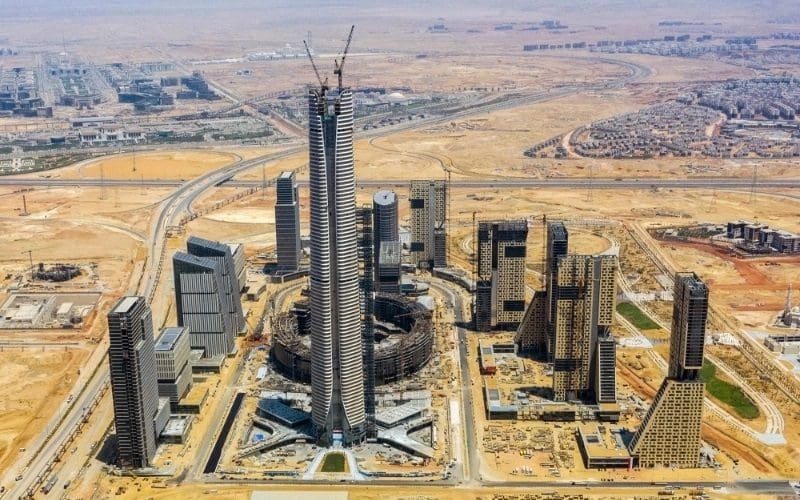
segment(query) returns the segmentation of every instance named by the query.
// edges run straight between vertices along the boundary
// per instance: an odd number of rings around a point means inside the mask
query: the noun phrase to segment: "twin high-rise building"
[[[604,384],[600,376],[610,377],[605,383],[614,387],[614,371],[601,370],[610,362],[613,367],[614,353],[613,339],[609,342],[599,342],[610,338],[610,329],[613,320],[615,301],[615,275],[618,257],[611,255],[590,256],[584,255],[566,255],[558,258],[557,267],[550,291],[554,311],[553,324],[553,380],[554,400],[559,401],[575,400],[596,401],[598,388]],[[615,394],[606,394],[607,403],[615,401]]]
[[[224,285],[223,292],[225,310],[233,327],[234,334],[244,333],[245,329],[245,323],[241,303],[239,281],[239,275],[231,247],[225,244],[193,236],[187,240],[187,253],[199,257],[213,260],[219,263]]]
[[[158,434],[163,430],[169,417],[169,403],[160,404],[156,376],[152,316],[144,297],[128,296],[119,300],[107,315],[110,343],[108,355],[118,450],[118,462],[121,467],[140,468],[149,466],[156,451]]]
[[[698,467],[700,462],[701,428],[705,384],[700,377],[704,356],[705,331],[708,309],[708,288],[695,273],[677,273],[675,279],[674,299],[668,375],[659,389],[652,404],[628,447],[630,452],[641,467],[672,466],[688,468]]]
[[[549,222],[547,228],[547,237],[544,268],[545,290],[537,290],[520,323],[515,338],[521,352],[538,355],[553,362],[553,391],[555,401],[581,400],[592,403],[616,403],[615,344],[611,331],[615,307],[617,255],[568,255],[568,231],[562,222]]]
[[[298,189],[294,172],[282,172],[277,178],[276,185],[275,224],[277,259],[278,271],[282,273],[289,273],[297,271],[300,267],[301,249]]]
[[[203,358],[220,358],[232,353],[235,348],[235,336],[245,330],[245,324],[240,301],[239,274],[231,247],[228,245],[192,236],[187,241],[187,252],[177,252],[173,257],[173,272],[178,324],[189,328],[190,343],[192,348],[203,348]]]
[[[525,277],[526,245],[528,229],[526,220],[510,220],[508,221],[480,222],[478,228],[477,257],[477,272],[475,314],[476,330],[481,331],[489,331],[495,329],[517,329],[525,312]]]
[[[173,271],[178,325],[189,329],[191,347],[203,349],[203,358],[218,358],[226,356],[234,350],[235,327],[231,321],[231,317],[226,299],[226,286],[222,270],[222,264],[218,260],[199,257],[183,252],[177,252],[173,257]]]
[[[312,420],[321,443],[342,442],[346,444],[362,441],[365,435],[364,373],[362,359],[362,337],[356,221],[354,161],[353,156],[353,100],[351,91],[345,87],[333,90],[324,87],[309,91],[309,172],[311,260],[310,274],[312,404]]]
[[[447,186],[444,180],[435,181],[412,181],[410,196],[411,222],[411,232],[410,253],[412,263],[419,267],[428,268],[447,267],[447,231],[446,227],[447,213]]]

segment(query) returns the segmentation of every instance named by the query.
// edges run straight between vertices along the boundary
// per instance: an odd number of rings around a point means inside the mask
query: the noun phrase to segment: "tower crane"
[[[342,72],[347,54],[352,40],[354,29],[354,25],[352,25],[346,43],[342,56],[340,63],[336,58],[334,62],[335,66],[334,73],[338,78],[338,84],[340,92],[343,87],[343,76]]]
[[[313,69],[320,85],[321,91],[327,90],[328,86],[328,81],[327,77],[323,80],[317,67],[315,63],[307,42],[304,40],[303,42],[309,59],[311,63]],[[341,76],[340,78],[340,87],[341,85]]]

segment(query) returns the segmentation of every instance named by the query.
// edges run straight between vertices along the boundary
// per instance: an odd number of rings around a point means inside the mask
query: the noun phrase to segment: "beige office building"
[[[672,329],[670,343],[670,362],[668,375],[663,382],[652,404],[630,444],[629,450],[640,467],[652,467],[657,466],[692,468],[700,466],[701,428],[705,385],[700,376],[704,354],[704,343],[708,306],[708,288],[694,273],[677,273],[675,279]]]
[[[507,330],[516,330],[523,318],[525,310],[525,291],[526,247],[528,228],[525,219],[490,222],[480,222],[478,226],[478,274],[476,284],[475,320],[477,331],[489,331],[494,329]]]
[[[559,401],[596,399],[597,377],[602,375],[614,377],[614,370],[598,370],[599,354],[607,351],[598,349],[598,338],[605,339],[609,337],[615,306],[615,274],[618,258],[614,255],[566,255],[558,259],[556,275],[550,292],[555,303],[553,364],[554,368],[553,379],[554,400]],[[607,400],[616,399],[605,395]]]
[[[447,186],[444,180],[425,180],[423,181],[412,181],[409,199],[411,212],[411,237],[410,250],[411,262],[421,268],[447,267],[446,232]]]

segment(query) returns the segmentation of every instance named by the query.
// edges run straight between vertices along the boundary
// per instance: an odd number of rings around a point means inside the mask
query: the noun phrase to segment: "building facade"
[[[295,172],[283,171],[276,180],[275,229],[278,272],[293,272],[299,270],[301,254],[300,223],[298,192]]]
[[[375,283],[375,289],[376,293],[401,294],[401,281],[402,277],[401,268],[401,243],[398,241],[385,241],[381,244]]]
[[[226,287],[221,268],[223,264],[218,260],[196,256],[178,251],[173,257],[174,286],[176,298],[177,317],[179,326],[189,327],[191,347],[204,349],[203,358],[226,356],[235,350],[235,332],[226,298]]]
[[[614,255],[587,256],[583,255],[566,255],[558,258],[556,271],[549,292],[554,307],[553,382],[554,397],[556,401],[580,400],[591,401],[596,400],[597,375],[602,372],[597,368],[598,358],[598,338],[605,338],[609,336],[615,308],[615,276],[618,258]]]
[[[188,327],[168,327],[163,329],[155,344],[155,360],[159,397],[169,397],[171,408],[175,411],[181,398],[185,396],[191,386],[192,380],[192,372],[190,362],[190,336]]]
[[[478,228],[478,244],[475,318],[477,331],[489,331],[493,329],[514,330],[520,325],[525,312],[525,280],[526,245],[528,229],[526,220],[509,220],[511,221],[480,222]]]
[[[243,314],[235,260],[229,245],[192,236],[187,241],[187,253],[199,257],[212,259],[219,262],[223,280],[223,294],[225,310],[229,317],[229,321],[233,328],[234,334],[244,333],[246,327]]]
[[[695,273],[677,273],[675,279],[672,329],[670,343],[670,362],[667,376],[659,389],[651,406],[642,421],[629,446],[630,452],[640,467],[668,466],[672,467],[693,468],[700,466],[701,430],[705,385],[700,376],[703,362],[705,331],[708,307],[708,289]]]
[[[555,315],[556,317],[555,303],[551,291],[557,278],[557,269],[558,259],[562,256],[567,255],[568,249],[568,232],[563,222],[557,221],[547,223],[547,243],[545,257],[544,281],[546,292],[546,299],[547,344],[546,346],[548,358],[551,361],[553,357],[555,326]]]
[[[363,441],[365,434],[365,409],[358,257],[356,228],[355,183],[353,151],[353,99],[350,89],[330,90],[324,87],[309,91],[309,174],[311,259],[310,276],[312,420],[320,441],[325,444],[340,442],[347,444]]]
[[[157,440],[156,418],[158,417],[159,403],[155,363],[152,318],[150,309],[143,297],[130,296],[119,299],[107,315],[110,343],[108,354],[118,450],[118,462],[121,467],[140,468],[149,466],[156,452]]]
[[[397,196],[393,191],[387,190],[382,190],[374,193],[372,210],[373,216],[373,242],[374,248],[373,255],[375,259],[375,266],[377,266],[381,243],[389,241],[399,241],[398,210]]]
[[[435,181],[412,181],[409,200],[411,212],[411,234],[410,253],[412,263],[420,267],[430,268],[447,266],[446,238],[447,234],[446,222],[447,216],[447,187],[444,180]]]
[[[514,341],[517,345],[520,353],[522,354],[538,356],[546,356],[547,352],[547,295],[545,290],[535,290],[534,294],[531,302],[526,309],[525,313],[515,335]]]
[[[693,273],[677,273],[675,279],[675,286],[673,294],[673,314],[671,326],[671,334],[669,368],[668,377],[678,380],[699,380],[703,363],[706,325],[708,310],[708,290],[705,284]]]

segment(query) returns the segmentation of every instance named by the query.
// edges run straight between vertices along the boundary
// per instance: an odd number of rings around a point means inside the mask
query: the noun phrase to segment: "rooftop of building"
[[[187,248],[194,246],[202,247],[220,252],[225,253],[230,250],[227,244],[195,236],[190,236],[187,241]]]
[[[383,407],[376,409],[376,413],[375,417],[377,422],[386,427],[393,427],[400,423],[421,413],[423,409],[412,403],[407,403],[398,406],[390,407]]]
[[[279,174],[278,179],[291,179],[294,177],[295,173],[292,171],[284,171]]]
[[[626,436],[627,432],[620,427],[591,422],[578,425],[578,437],[587,453],[590,458],[629,458],[630,454],[627,448]]]
[[[140,297],[136,296],[127,296],[120,299],[115,306],[111,311],[111,313],[123,314],[129,312],[133,306],[137,303]]]
[[[162,437],[180,437],[185,434],[191,421],[192,417],[188,415],[171,415],[164,429],[161,434]]]
[[[373,200],[376,205],[381,205],[386,206],[394,204],[398,201],[395,193],[390,190],[382,190],[375,193],[373,197]]]
[[[287,425],[293,427],[302,423],[312,418],[308,413],[298,410],[287,405],[278,399],[268,398],[258,400],[258,407],[261,411]]]
[[[553,221],[548,223],[548,231],[552,236],[553,239],[558,240],[562,240],[567,238],[567,230],[563,222],[559,221]]]
[[[479,230],[483,230],[494,229],[498,231],[527,231],[528,228],[526,219],[515,219],[511,220],[479,221]]]
[[[182,251],[178,251],[173,256],[173,262],[178,262],[199,268],[200,269],[213,272],[219,265],[215,259],[193,255]]]
[[[161,334],[158,339],[155,346],[155,351],[168,351],[172,350],[181,334],[188,331],[188,327],[166,327],[161,332]]]

